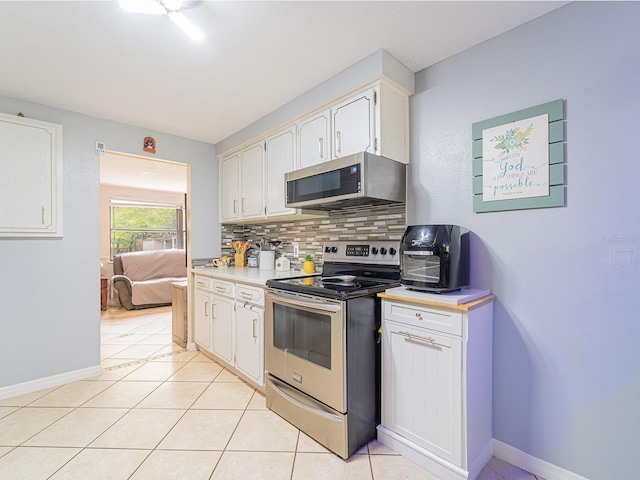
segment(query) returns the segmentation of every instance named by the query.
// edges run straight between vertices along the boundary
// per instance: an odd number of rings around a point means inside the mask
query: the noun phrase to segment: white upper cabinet
[[[246,219],[264,217],[263,185],[264,181],[263,175],[264,163],[264,142],[260,141],[242,151],[241,160],[240,178],[241,208],[241,216]]]
[[[240,165],[240,152],[237,152],[221,159],[220,168],[220,192],[221,196],[220,203],[220,215],[222,221],[234,220],[240,218],[240,211],[239,207],[240,197],[240,187],[239,183]]]
[[[324,162],[330,158],[330,118],[331,114],[330,110],[323,110],[301,120],[298,124],[298,152],[296,169],[303,168]]]
[[[339,158],[362,151],[374,153],[404,163],[409,163],[409,137],[408,93],[388,82],[380,80],[368,88],[357,93],[332,106],[331,110],[332,128],[332,159]]]
[[[220,166],[220,190],[221,194],[220,205],[220,214],[222,222],[236,221],[240,220],[264,217],[263,180],[264,141],[260,141],[240,151],[235,152],[221,159]]]
[[[375,142],[375,104],[376,90],[368,89],[335,105],[332,109],[333,140],[332,159],[340,158],[354,153],[363,152],[376,153]]]
[[[267,217],[291,214],[297,213],[295,209],[285,207],[286,193],[285,189],[284,174],[295,169],[295,150],[296,130],[293,126],[266,138],[265,175],[266,180],[265,185],[265,199],[266,213]]]
[[[62,126],[16,116],[0,114],[0,202],[0,237],[62,237],[63,230],[62,171]]]
[[[224,154],[220,159],[220,217],[222,223],[257,223],[280,218],[295,219],[326,216],[326,212],[285,208],[286,191],[284,181],[284,173],[360,152],[369,152],[408,164],[408,99],[409,93],[387,80],[379,79],[361,90],[327,104],[296,121],[290,122],[235,151]]]

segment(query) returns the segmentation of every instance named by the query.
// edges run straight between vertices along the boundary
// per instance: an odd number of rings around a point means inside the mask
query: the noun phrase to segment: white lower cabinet
[[[212,332],[213,336],[212,347],[212,352],[227,362],[232,364],[234,356],[234,329],[235,311],[233,298],[228,298],[216,295],[214,295],[212,314],[213,323]]]
[[[194,304],[193,308],[194,316],[194,339],[196,344],[206,350],[211,350],[211,311],[213,300],[213,295],[209,292],[201,290],[196,287],[194,294]]]
[[[461,460],[461,385],[459,378],[462,362],[462,341],[458,338],[451,338],[431,332],[427,333],[422,330],[388,322],[383,331],[385,354],[394,359],[385,364],[384,374],[387,381],[383,390],[386,406],[383,424],[404,437],[448,460],[459,464]]]
[[[200,347],[208,351],[211,350],[212,330],[212,324],[213,284],[213,279],[209,277],[198,275],[193,275],[193,286],[194,290],[193,299],[193,311],[194,319],[193,323],[194,329],[194,341]]]
[[[493,297],[461,306],[428,306],[388,297],[383,299],[382,390],[382,422],[378,429],[378,440],[429,470],[444,480],[474,480],[491,456],[492,422],[492,335]]]
[[[251,304],[238,302],[236,305],[236,367],[241,371],[261,385],[264,385],[264,352],[263,341],[264,309]]]
[[[193,313],[194,317],[194,339],[200,349],[222,363],[225,367],[261,389],[264,389],[264,289],[258,286],[226,281],[195,274],[194,281]]]

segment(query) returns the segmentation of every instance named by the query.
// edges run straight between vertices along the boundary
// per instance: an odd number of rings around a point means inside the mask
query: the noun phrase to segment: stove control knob
[[[382,247],[380,248],[380,252],[382,255],[386,255],[387,253],[387,249],[384,247]]]
[[[327,246],[325,248],[325,253],[331,253],[331,247]]]
[[[378,253],[378,249],[377,247],[373,247],[371,248],[371,252],[373,255],[377,255]]]
[[[389,250],[389,254],[393,256],[394,255],[398,252],[397,251],[395,248],[391,247]]]
[[[331,248],[331,253],[336,253],[338,252],[338,248],[334,246],[332,247]]]

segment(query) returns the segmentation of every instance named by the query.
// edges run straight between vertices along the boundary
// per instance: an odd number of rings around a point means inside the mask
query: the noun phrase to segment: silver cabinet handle
[[[245,292],[240,292],[240,296],[247,299],[253,299],[253,295],[251,293]]]
[[[202,281],[198,281],[196,282],[198,286],[202,287],[206,287],[207,286],[207,282]]]
[[[237,207],[237,203],[238,203],[237,199],[234,199],[233,202],[233,213],[238,213]]]
[[[209,302],[205,302],[204,309],[205,317],[209,315],[208,310],[208,308]]]
[[[336,152],[341,152],[341,133],[340,131],[336,131]]]
[[[243,198],[242,197],[241,204],[242,213],[245,213],[245,200],[247,199]]]
[[[45,207],[43,204],[42,209],[42,223],[44,226],[45,222]]]
[[[320,158],[323,158],[324,142],[322,137],[319,137],[319,154]]]
[[[257,323],[257,319],[253,319],[252,332],[254,340],[256,337],[257,339],[256,329]]]
[[[412,333],[406,332],[399,332],[398,331],[399,335],[406,337],[410,340],[423,342],[428,343],[429,343],[434,346],[436,341],[435,338],[429,337],[423,337],[411,334]]]
[[[218,292],[225,293],[226,291],[227,290],[223,287],[217,286],[215,286],[215,290]]]

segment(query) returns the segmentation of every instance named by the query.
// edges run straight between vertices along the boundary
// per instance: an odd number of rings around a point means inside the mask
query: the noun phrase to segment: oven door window
[[[317,312],[280,304],[273,304],[273,312],[274,336],[273,341],[274,347],[302,359],[327,369],[331,369],[331,315],[327,313]]]

